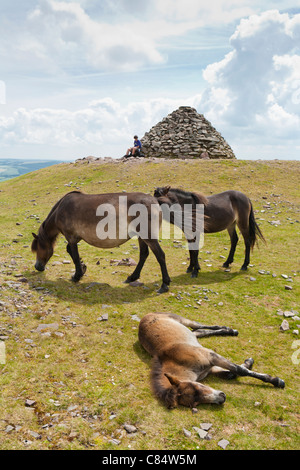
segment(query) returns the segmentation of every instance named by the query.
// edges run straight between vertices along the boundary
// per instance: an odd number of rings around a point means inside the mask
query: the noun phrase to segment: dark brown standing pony
[[[37,253],[35,267],[39,272],[44,270],[47,263],[53,254],[55,241],[59,233],[63,234],[68,242],[67,249],[75,265],[76,270],[72,280],[76,282],[80,280],[87,268],[80,258],[77,245],[80,239],[93,246],[101,248],[112,248],[123,244],[133,236],[137,234],[140,248],[139,261],[133,273],[125,281],[129,283],[138,279],[149,252],[150,247],[160,265],[162,276],[162,284],[158,293],[168,292],[170,280],[167,270],[164,253],[160,246],[158,239],[159,228],[162,220],[160,207],[153,196],[142,193],[113,193],[90,195],[75,191],[67,194],[56,203],[45,220],[39,228],[38,235],[33,234],[32,251]],[[105,235],[104,227],[110,227],[112,234],[111,238]],[[134,217],[140,209],[141,217]],[[126,197],[126,205],[122,204]],[[101,238],[99,233],[101,228]]]
[[[231,242],[231,248],[227,260],[223,263],[223,267],[228,268],[233,261],[238,238],[236,230],[237,225],[244,239],[245,247],[245,257],[241,270],[247,270],[250,260],[250,251],[257,242],[258,237],[265,241],[262,233],[255,220],[252,204],[249,198],[244,194],[238,191],[231,190],[206,197],[198,192],[190,192],[165,186],[167,187],[156,188],[154,194],[160,205],[168,205],[179,204],[183,209],[185,204],[191,204],[195,209],[198,204],[204,204],[204,233],[213,233],[222,231],[227,229]],[[197,277],[200,266],[198,260],[199,249],[190,249],[190,264],[186,271],[192,273],[192,277]]]
[[[198,341],[197,337],[214,336],[236,336],[238,332],[227,327],[207,326],[171,313],[148,313],[139,323],[139,341],[147,352],[153,357],[151,382],[155,395],[163,401],[168,408],[173,408],[179,405],[194,407],[201,403],[224,404],[226,397],[223,392],[197,382],[211,373],[218,375],[224,378],[231,379],[241,376],[249,376],[271,384],[279,388],[285,388],[285,382],[280,378],[252,371],[253,359],[247,359],[242,366],[235,364],[209,349],[202,347]]]

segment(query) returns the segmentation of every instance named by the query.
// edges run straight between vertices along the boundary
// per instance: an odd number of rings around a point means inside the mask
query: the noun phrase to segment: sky
[[[22,158],[64,160],[73,160],[87,156],[120,158],[132,146],[135,133],[140,138],[166,116],[180,106],[191,106],[206,117],[228,142],[238,159],[271,159],[300,160],[300,0],[294,0],[156,0],[25,0],[0,0],[0,158]]]

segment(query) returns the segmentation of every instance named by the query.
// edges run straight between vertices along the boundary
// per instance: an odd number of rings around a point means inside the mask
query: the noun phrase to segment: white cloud
[[[223,60],[209,65],[202,74],[210,85],[203,94],[201,105],[203,112],[217,124],[234,143],[250,140],[255,144],[255,135],[261,142],[263,134],[263,144],[278,143],[278,139],[293,138],[296,146],[300,144],[299,124],[300,120],[300,44],[299,40],[300,24],[300,14],[292,16],[272,10],[258,15],[253,15],[246,19],[241,20],[230,40],[233,50],[225,56]]]
[[[27,109],[19,108],[8,117],[0,117],[0,137],[3,147],[17,145],[39,145],[61,148],[61,157],[75,157],[80,152],[86,152],[89,147],[93,153],[99,156],[108,156],[119,157],[124,154],[128,146],[132,144],[133,134],[138,133],[140,137],[155,123],[160,120],[167,114],[183,103],[181,99],[177,101],[164,99],[160,99],[142,102],[133,102],[124,107],[110,98],[91,101],[88,107],[72,111],[64,109],[44,108]]]
[[[73,111],[65,109],[43,108],[28,109],[20,108],[6,118],[0,116],[0,139],[2,143],[2,148],[20,145],[27,146],[32,149],[35,145],[39,153],[40,146],[45,149],[58,149],[60,158],[76,158],[80,155],[88,155],[119,157],[123,156],[128,147],[132,145],[134,135],[138,134],[140,138],[155,124],[175,109],[184,103],[181,99],[176,100],[163,98],[128,103],[125,107],[110,97],[98,100],[93,100],[87,107]],[[202,95],[197,95],[185,100],[184,104],[197,107]]]
[[[36,0],[36,6],[29,0],[20,5],[21,12],[15,19],[15,11],[10,5],[11,13],[4,22],[0,17],[0,59],[11,76],[33,76],[39,91],[30,90],[35,99],[32,103],[29,98],[19,103],[21,91],[16,99],[17,105],[6,105],[6,115],[0,116],[0,139],[4,148],[36,146],[61,149],[60,156],[76,157],[76,153],[121,156],[135,133],[141,136],[167,114],[183,104],[194,106],[209,119],[228,141],[240,158],[248,158],[255,147],[272,152],[272,143],[279,145],[286,137],[294,150],[299,145],[300,57],[300,16],[272,10],[253,15],[253,11],[262,11],[259,0],[217,0],[210,2],[199,0],[150,0],[146,3],[135,0],[122,0],[94,2],[94,0]],[[139,88],[139,95],[128,80],[126,89],[122,89],[122,78],[117,78],[120,71],[134,71],[150,66],[160,66],[168,61],[166,54],[168,46],[173,46],[172,55],[183,37],[188,50],[190,38],[195,45],[199,28],[219,26],[224,38],[223,25],[232,25],[242,16],[246,18],[241,19],[230,39],[231,51],[220,60],[207,66],[203,72],[207,87],[194,96],[182,100],[182,90],[186,94],[189,87],[188,73],[185,81],[178,84],[178,99],[167,99],[170,84],[174,85],[177,79],[170,66],[169,75],[165,72],[160,90],[167,90],[165,97],[146,100]],[[38,82],[38,77],[55,77],[53,88],[44,86],[47,80]],[[145,88],[152,97],[156,92],[150,92],[151,80],[145,71]],[[67,88],[68,78],[81,75],[81,81],[69,81],[75,87],[71,90]],[[93,89],[89,91],[85,78],[94,74]],[[105,84],[112,78],[113,86],[109,87],[110,97],[105,98],[108,88]],[[267,0],[264,4],[272,7],[277,4],[277,0]],[[97,76],[102,76],[101,86],[97,87]],[[93,72],[114,72],[101,75]],[[82,91],[82,99],[76,99]],[[26,91],[26,82],[21,89]],[[285,5],[292,3],[286,0]]]
[[[121,71],[136,70],[145,66],[163,64],[167,59],[160,49],[165,39],[169,40],[173,37],[179,37],[190,31],[208,24],[212,21],[216,24],[225,24],[243,15],[249,14],[252,10],[244,0],[240,7],[240,0],[217,0],[209,3],[197,0],[150,0],[146,2],[123,0],[112,2],[101,1],[96,5],[90,0],[83,1],[37,0],[36,6],[22,10],[22,22],[16,20],[13,16],[0,24],[1,53],[11,59],[10,66],[13,70],[19,66],[41,72],[56,74],[60,71],[81,70],[88,67],[97,71]]]

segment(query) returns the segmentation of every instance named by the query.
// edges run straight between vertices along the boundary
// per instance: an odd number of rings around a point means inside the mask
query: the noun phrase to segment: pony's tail
[[[256,222],[254,215],[253,207],[251,201],[250,203],[250,207],[251,207],[250,211],[249,220],[249,226],[250,244],[252,250],[257,242],[259,237],[265,244],[267,242],[266,241],[259,227]]]

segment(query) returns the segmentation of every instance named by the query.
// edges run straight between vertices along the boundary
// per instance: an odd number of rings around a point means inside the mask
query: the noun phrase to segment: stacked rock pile
[[[141,139],[142,146],[142,150],[146,157],[181,158],[181,159],[190,158],[215,159],[234,159],[236,158],[230,146],[221,135],[202,114],[198,114],[195,108],[185,106],[181,106],[166,117],[160,122],[150,129]]]

